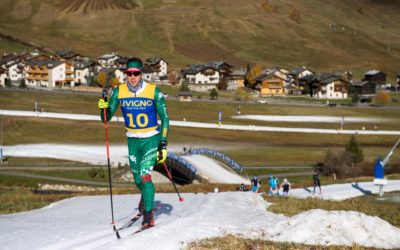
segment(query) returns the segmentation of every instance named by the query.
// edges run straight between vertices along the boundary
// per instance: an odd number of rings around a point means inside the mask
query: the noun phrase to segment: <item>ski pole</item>
[[[166,163],[164,162],[163,164],[169,178],[172,183],[177,194],[179,198],[179,201],[181,202],[185,201],[184,200],[180,195],[175,183],[172,178],[172,176],[170,172],[167,167]]]
[[[103,109],[104,121],[105,128],[106,144],[107,160],[108,168],[109,186],[110,194],[111,210],[112,222],[113,228],[116,233],[117,238],[120,239],[120,236],[117,229],[116,228],[114,218],[113,203],[112,190],[111,171],[110,161],[109,144],[108,134],[107,115],[107,109],[105,108]],[[106,101],[107,101],[107,97],[105,91],[103,91],[102,94],[102,98]]]

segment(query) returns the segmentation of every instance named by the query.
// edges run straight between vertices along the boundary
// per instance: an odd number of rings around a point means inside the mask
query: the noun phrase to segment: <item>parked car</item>
[[[329,107],[336,107],[337,104],[335,103],[327,103],[326,106]]]

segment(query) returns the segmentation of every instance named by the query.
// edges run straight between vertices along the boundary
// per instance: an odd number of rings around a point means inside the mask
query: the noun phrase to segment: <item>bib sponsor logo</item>
[[[135,107],[140,108],[145,107],[149,107],[153,105],[153,101],[151,100],[120,100],[120,105],[123,107]]]

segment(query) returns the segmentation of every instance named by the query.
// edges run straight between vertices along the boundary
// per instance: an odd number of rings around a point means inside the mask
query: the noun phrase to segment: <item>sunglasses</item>
[[[133,76],[131,75],[138,76],[143,73],[140,71],[135,71],[133,72],[126,72],[127,76]]]

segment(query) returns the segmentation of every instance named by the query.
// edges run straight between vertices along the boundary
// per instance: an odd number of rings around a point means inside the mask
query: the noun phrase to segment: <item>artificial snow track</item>
[[[57,202],[45,208],[28,212],[0,216],[0,222],[3,226],[0,230],[1,234],[0,243],[3,249],[27,249],[32,246],[36,249],[46,249],[50,250],[61,249],[179,249],[182,243],[196,239],[200,236],[205,237],[220,235],[224,232],[240,233],[243,229],[250,228],[257,222],[257,228],[264,224],[257,217],[264,217],[266,203],[259,196],[249,193],[239,193],[240,199],[235,193],[213,194],[195,194],[188,193],[182,194],[185,199],[183,203],[179,202],[176,194],[156,194],[156,205],[158,209],[155,214],[156,220],[156,226],[138,234],[132,235],[140,226],[140,221],[132,227],[120,232],[122,239],[117,239],[110,223],[110,209],[108,196],[85,197],[77,197]],[[137,212],[133,208],[139,202],[140,195],[119,195],[114,197],[115,215],[117,227],[131,218]],[[237,212],[244,206],[247,210],[249,203],[256,213],[252,213],[245,217],[237,216]],[[231,197],[218,199],[218,196]],[[219,207],[224,207],[224,209],[215,209]],[[249,218],[253,223],[248,223]]]
[[[225,192],[221,193],[196,194],[188,193],[181,194],[185,199],[184,203],[179,202],[176,194],[161,194],[157,193],[155,198],[158,209],[155,214],[156,220],[156,226],[138,234],[132,235],[140,226],[140,222],[131,228],[121,231],[122,240],[117,239],[110,223],[110,211],[109,196],[89,196],[77,197],[57,202],[45,208],[26,212],[0,216],[0,244],[3,249],[49,249],[53,250],[76,249],[100,249],[104,250],[115,249],[124,250],[139,249],[183,249],[189,242],[211,237],[222,236],[226,234],[235,234],[246,238],[251,237],[276,241],[285,241],[324,246],[333,245],[351,246],[355,244],[368,247],[383,248],[400,248],[400,230],[379,218],[352,211],[326,211],[318,209],[310,210],[292,217],[287,217],[267,211],[268,204],[260,195],[250,192]],[[117,226],[122,225],[137,212],[134,208],[140,199],[140,195],[116,195],[114,199],[115,215]]]

